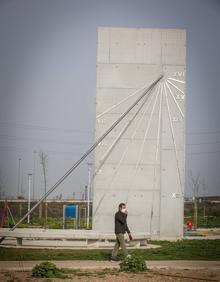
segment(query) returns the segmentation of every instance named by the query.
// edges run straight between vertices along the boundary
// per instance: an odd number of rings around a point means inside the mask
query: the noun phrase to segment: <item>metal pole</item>
[[[66,223],[66,217],[65,213],[66,209],[66,205],[63,205],[63,229],[65,229],[65,224],[66,226],[65,221]]]
[[[20,191],[20,187],[21,173],[21,158],[19,158],[18,162],[19,160],[18,169],[18,180],[17,195],[17,199],[19,197]]]
[[[30,205],[31,191],[31,180],[32,174],[28,174],[28,224],[30,224],[30,212],[29,214],[30,210]]]
[[[35,198],[35,183],[36,169],[36,153],[37,153],[34,149],[33,154],[33,201]]]
[[[28,215],[29,214],[39,206],[41,202],[43,202],[45,198],[49,196],[69,175],[75,170],[90,153],[94,150],[109,133],[117,126],[132,109],[146,96],[149,91],[153,89],[158,82],[163,78],[163,75],[160,75],[158,79],[157,79],[152,83],[150,85],[144,92],[143,94],[139,96],[135,102],[115,121],[105,133],[100,137],[98,139],[84,154],[66,173],[64,176],[59,179],[35,205],[31,208],[29,212],[24,215],[16,224],[13,228],[10,229],[10,231],[13,231]],[[0,240],[3,241],[3,238]]]
[[[44,164],[43,167],[44,181],[45,195],[45,204],[44,202],[45,206],[44,209],[45,207],[45,217],[44,226],[46,230],[47,227],[47,201],[46,192],[47,188],[46,190],[47,185],[46,178],[46,169]]]
[[[90,211],[90,197],[91,181],[91,165],[93,164],[89,163],[88,164],[88,179],[87,194],[87,229],[89,229],[89,225]]]
[[[76,206],[76,209],[75,220],[74,224],[75,223],[74,225],[75,229],[78,229],[79,213],[79,209],[77,204]]]

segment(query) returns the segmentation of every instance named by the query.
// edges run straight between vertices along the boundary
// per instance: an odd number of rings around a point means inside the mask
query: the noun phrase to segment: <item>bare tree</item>
[[[40,163],[42,166],[43,175],[44,187],[44,192],[46,196],[47,190],[47,168],[48,160],[48,156],[44,151],[40,151],[39,153]],[[47,227],[47,198],[45,198],[45,220],[44,225],[46,229]]]
[[[193,196],[194,206],[194,224],[195,228],[197,228],[198,220],[198,199],[200,183],[200,176],[199,172],[195,178],[193,175],[191,170],[190,172],[190,179],[192,183]]]

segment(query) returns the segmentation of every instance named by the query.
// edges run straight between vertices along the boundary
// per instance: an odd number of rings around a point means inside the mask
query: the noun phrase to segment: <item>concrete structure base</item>
[[[91,230],[71,230],[49,229],[33,229],[29,228],[15,229],[13,232],[8,229],[2,228],[0,231],[0,237],[5,237],[6,239],[2,242],[2,246],[8,245],[24,247],[53,247],[57,248],[61,247],[68,248],[72,247],[75,248],[112,248],[114,244],[115,238],[115,233],[98,233]],[[147,239],[150,238],[148,234],[139,232],[141,233],[133,233],[133,240],[129,242],[127,234],[125,236],[128,247],[147,247]]]

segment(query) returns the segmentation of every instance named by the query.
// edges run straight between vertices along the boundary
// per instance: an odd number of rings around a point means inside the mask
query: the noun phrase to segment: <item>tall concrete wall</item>
[[[97,52],[97,83],[96,106],[96,139],[141,95],[146,87],[163,73],[165,77],[151,92],[142,108],[133,121],[129,122],[135,114],[140,104],[140,102],[125,118],[105,139],[95,151],[94,199],[93,208],[93,229],[102,232],[114,232],[114,214],[120,202],[126,202],[129,210],[128,223],[132,232],[145,232],[155,236],[168,237],[182,237],[183,227],[184,175],[185,143],[185,71],[186,35],[184,30],[158,29],[99,28],[98,29]]]

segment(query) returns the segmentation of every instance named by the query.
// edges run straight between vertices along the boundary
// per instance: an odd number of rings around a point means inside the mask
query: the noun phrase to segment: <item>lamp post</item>
[[[36,169],[36,155],[37,151],[34,150],[33,153],[33,184],[32,182],[33,190],[33,202],[35,198],[35,183]]]
[[[86,226],[87,224],[87,229],[89,228],[89,224],[90,212],[90,197],[91,181],[91,167],[92,163],[87,163],[88,165],[88,179],[87,194],[87,222]]]
[[[21,163],[22,159],[20,157],[18,160],[19,164],[18,162],[18,182],[17,193],[17,197],[18,199],[20,195],[20,191],[21,189],[20,188],[21,184],[20,186],[21,178]]]
[[[28,213],[30,210],[30,205],[31,191],[31,180],[32,174],[28,174]],[[28,225],[30,222],[30,214],[28,214]]]

